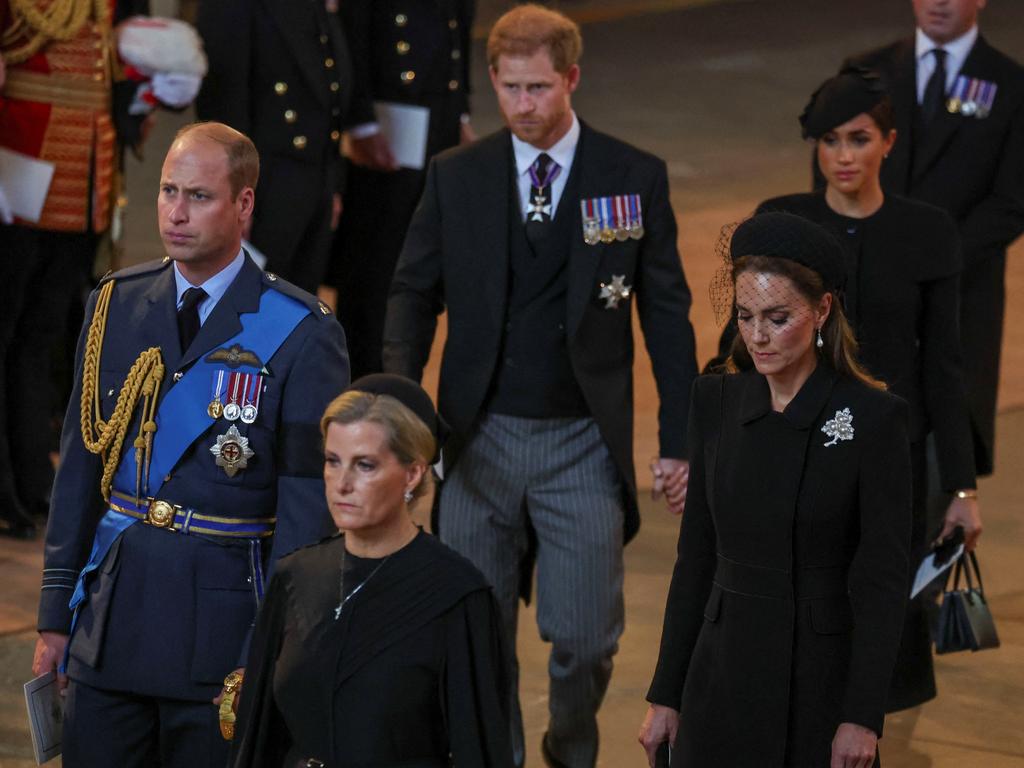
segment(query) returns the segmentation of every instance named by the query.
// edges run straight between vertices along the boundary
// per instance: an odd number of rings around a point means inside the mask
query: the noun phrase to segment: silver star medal
[[[843,441],[852,440],[854,436],[853,417],[849,408],[845,408],[836,412],[835,416],[824,424],[821,431],[833,439],[823,444],[826,447],[834,445],[839,441]]]
[[[543,216],[547,215],[550,219],[551,215],[551,204],[547,202],[545,196],[534,196],[534,201],[530,206],[528,212],[531,221],[543,221]]]
[[[211,446],[210,451],[216,458],[216,465],[223,468],[228,477],[233,477],[240,470],[247,469],[247,461],[255,455],[253,450],[249,446],[249,439],[241,434],[233,423],[225,434],[217,436],[215,445]]]
[[[625,275],[613,275],[611,284],[601,282],[600,287],[599,298],[605,300],[605,309],[616,309],[621,300],[628,300],[632,291],[632,286],[625,285]]]

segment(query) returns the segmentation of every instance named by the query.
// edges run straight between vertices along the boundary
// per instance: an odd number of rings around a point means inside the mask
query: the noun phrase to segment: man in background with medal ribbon
[[[880,71],[885,76],[893,101],[898,139],[882,168],[881,179],[886,191],[925,201],[948,211],[957,222],[962,242],[964,267],[961,277],[961,333],[966,388],[971,414],[977,475],[990,475],[994,469],[995,418],[1005,300],[1005,264],[1007,247],[1024,231],[1024,68],[991,46],[979,32],[978,17],[987,0],[912,0],[917,23],[915,36],[858,56],[848,62]]]
[[[78,351],[75,386],[66,421],[47,534],[34,669],[38,675],[56,667],[67,690],[63,742],[64,766],[224,766],[228,744],[218,733],[217,710],[211,703],[227,674],[236,668],[270,568],[278,557],[332,530],[324,499],[317,423],[326,405],[349,381],[342,328],[317,299],[270,273],[262,273],[240,246],[241,234],[253,211],[260,160],[250,139],[223,124],[205,123],[181,129],[163,164],[158,201],[159,228],[169,257],[108,275],[91,295]],[[229,711],[221,731],[230,737],[232,726]],[[232,672],[229,687],[237,690],[240,678]]]
[[[400,257],[389,300],[384,340],[384,369],[419,380],[430,351],[439,311],[447,309],[448,330],[439,388],[439,411],[454,430],[444,454],[438,520],[440,538],[473,561],[491,582],[501,607],[508,643],[515,644],[520,586],[531,582],[535,554],[538,583],[537,618],[541,636],[551,642],[549,721],[541,749],[549,766],[594,766],[599,748],[596,715],[610,679],[613,658],[623,627],[623,547],[639,526],[632,449],[633,296],[659,388],[661,457],[654,460],[655,488],[666,492],[671,510],[681,511],[686,485],[685,439],[690,386],[696,372],[693,333],[688,318],[690,295],[681,266],[664,162],[580,123],[570,101],[579,81],[580,32],[568,17],[532,3],[512,9],[495,24],[487,44],[491,78],[508,129],[435,157]],[[513,743],[519,765],[525,758],[519,703],[514,702]]]

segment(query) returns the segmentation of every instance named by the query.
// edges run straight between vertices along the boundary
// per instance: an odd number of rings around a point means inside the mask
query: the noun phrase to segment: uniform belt
[[[848,566],[806,567],[788,571],[741,563],[718,554],[714,581],[727,591],[768,598],[806,600],[848,595]]]
[[[108,110],[110,106],[110,85],[104,79],[100,80],[70,77],[65,75],[51,74],[15,70],[7,72],[6,81],[2,89],[2,95],[7,98],[34,102],[69,108],[101,110]]]
[[[276,518],[234,518],[199,514],[193,509],[180,506],[167,501],[149,498],[136,502],[134,497],[114,490],[111,494],[110,510],[117,513],[138,519],[149,525],[183,533],[236,538],[264,538],[273,535]]]

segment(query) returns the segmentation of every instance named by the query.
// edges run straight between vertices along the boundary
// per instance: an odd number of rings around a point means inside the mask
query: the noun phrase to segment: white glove
[[[0,222],[8,225],[13,224],[14,221],[13,212],[4,193],[3,187],[0,185]]]
[[[151,81],[153,94],[161,103],[174,108],[182,108],[187,106],[194,100],[200,89],[202,78],[193,74],[169,72],[159,72],[154,74]]]

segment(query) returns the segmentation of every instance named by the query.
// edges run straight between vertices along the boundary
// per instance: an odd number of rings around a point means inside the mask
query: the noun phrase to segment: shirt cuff
[[[353,139],[363,139],[381,133],[380,123],[376,122],[369,122],[356,125],[348,129],[349,136]]]

